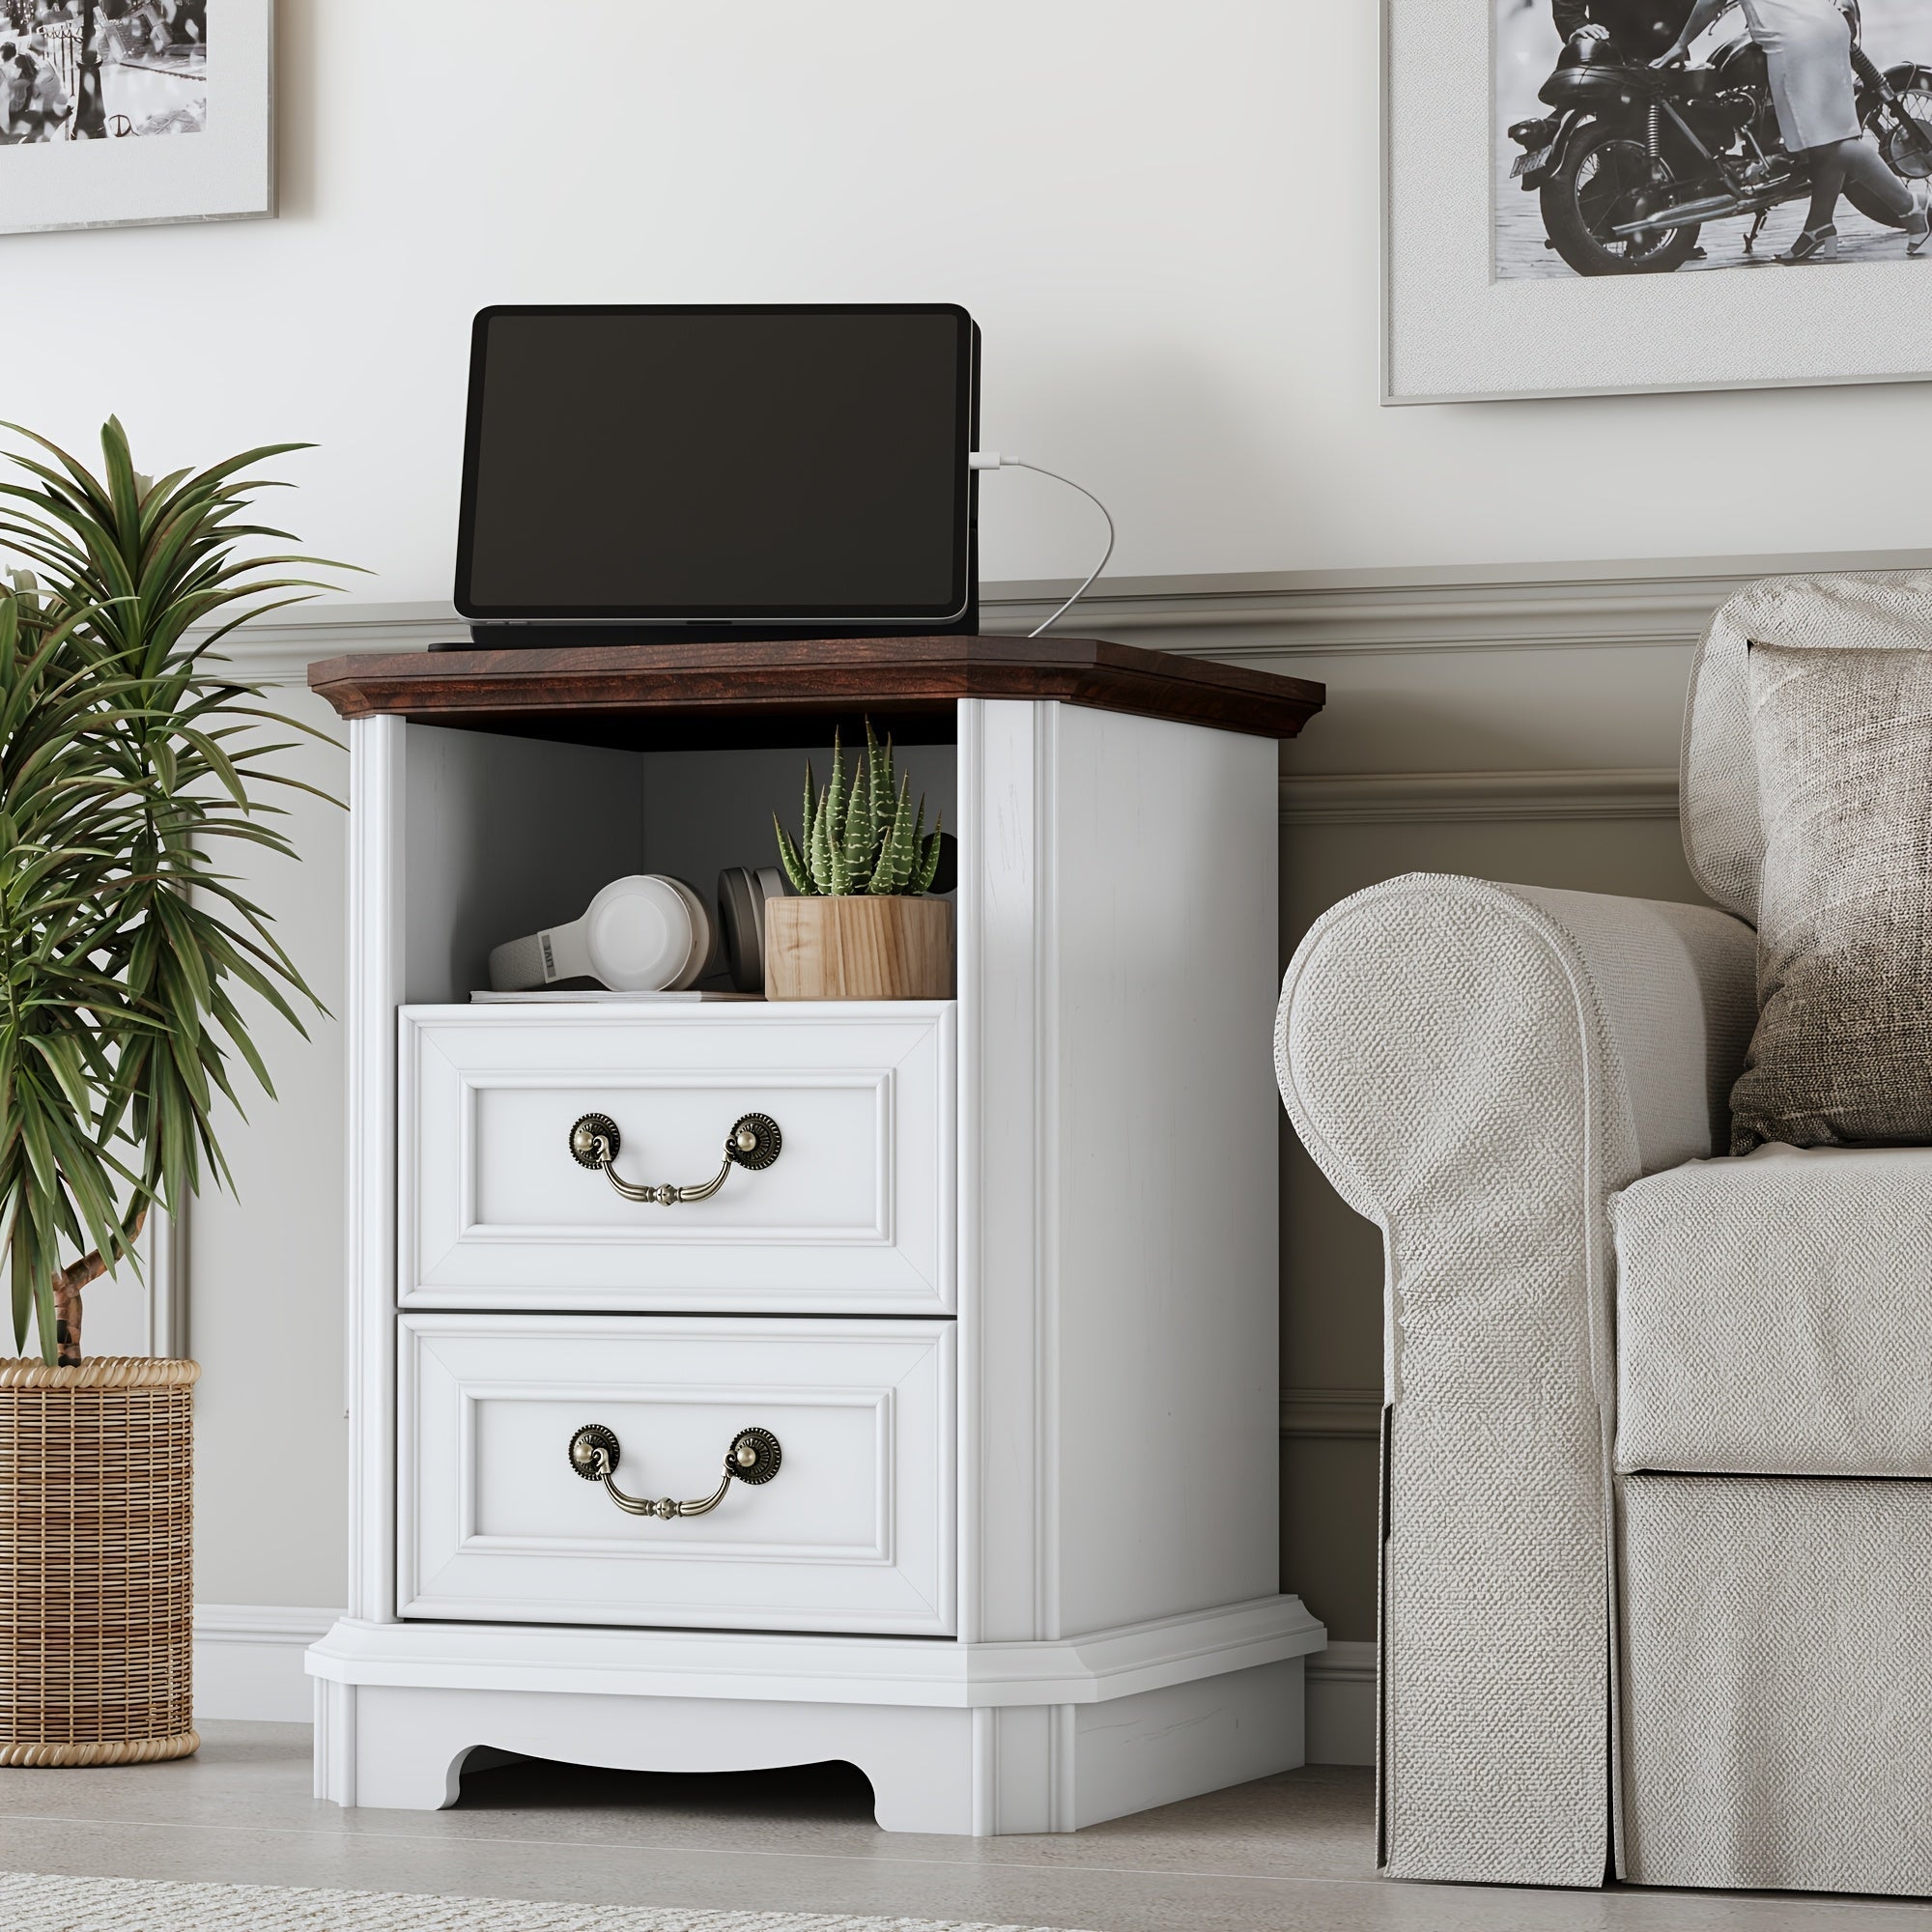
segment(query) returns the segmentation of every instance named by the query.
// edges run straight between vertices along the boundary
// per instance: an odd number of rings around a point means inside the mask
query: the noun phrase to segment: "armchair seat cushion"
[[[1773,1143],[1744,1157],[1695,1160],[1630,1184],[1611,1203],[1617,1264],[1618,1469],[1856,1477],[1932,1477],[1932,1148],[1823,1148],[1801,1151]]]

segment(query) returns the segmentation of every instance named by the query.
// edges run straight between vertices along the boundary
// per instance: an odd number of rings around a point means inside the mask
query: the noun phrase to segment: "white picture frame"
[[[1494,274],[1493,0],[1382,0],[1382,155],[1381,401],[1386,405],[1916,381],[1932,378],[1932,260],[1863,262],[1816,270],[1497,280]]]
[[[55,138],[0,146],[0,234],[265,217],[275,213],[273,117],[273,0],[207,0],[206,120],[198,131],[139,135],[128,129],[101,139]],[[0,40],[17,43],[24,37],[10,29]]]

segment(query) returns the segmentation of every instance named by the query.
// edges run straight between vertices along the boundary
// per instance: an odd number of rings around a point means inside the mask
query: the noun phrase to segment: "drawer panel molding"
[[[400,1321],[399,1614],[407,1618],[945,1634],[954,1628],[953,1406],[954,1328],[951,1321],[409,1314]],[[765,1430],[782,1449],[770,1480],[728,1483],[715,1506],[694,1514],[629,1514],[572,1460],[572,1441],[587,1424],[609,1432],[622,1488],[632,1498],[707,1499],[718,1487],[730,1446],[748,1430]]]
[[[404,1009],[399,1090],[402,1187],[397,1225],[403,1307],[946,1314],[954,1310],[954,1028],[952,1003],[893,1003],[807,1015],[749,1005],[650,1009],[585,1007]],[[705,1199],[636,1200],[610,1184],[614,1172],[634,1197],[650,1186],[696,1191],[719,1173],[725,1134],[746,1116],[771,1118],[783,1135],[779,1157],[758,1168],[732,1165]],[[572,1128],[588,1115],[614,1124],[622,1142],[608,1173],[573,1152]]]

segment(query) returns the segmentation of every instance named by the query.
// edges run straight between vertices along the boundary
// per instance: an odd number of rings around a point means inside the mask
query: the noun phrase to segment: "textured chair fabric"
[[[1380,1773],[1386,1869],[1395,1876],[1581,1886],[1601,1884],[1609,1855],[1611,1309],[1609,1195],[1642,1176],[1710,1153],[1724,1134],[1724,1103],[1753,1020],[1753,935],[1734,918],[1707,909],[1413,875],[1356,894],[1317,922],[1288,968],[1276,1041],[1281,1091],[1303,1142],[1349,1203],[1385,1236],[1388,1495],[1382,1573],[1384,1740]]]
[[[1687,859],[1697,883],[1716,903],[1755,924],[1758,882],[1765,848],[1758,810],[1756,769],[1751,735],[1747,652],[1750,642],[1833,648],[1932,648],[1932,572],[1780,578],[1752,584],[1726,601],[1713,616],[1692,664],[1682,748],[1680,811]]]
[[[1932,1148],[1797,1150],[1772,1145],[1744,1157],[1696,1161],[1629,1186],[1612,1203],[1617,1266],[1617,1466],[1621,1469],[1861,1477],[1932,1478]]]
[[[1623,1809],[1619,1875],[1644,1885],[1932,1894],[1932,1483],[1635,1475],[1623,1483],[1622,1634]],[[1798,1925],[1803,1919],[1773,1908],[1768,1924]]]

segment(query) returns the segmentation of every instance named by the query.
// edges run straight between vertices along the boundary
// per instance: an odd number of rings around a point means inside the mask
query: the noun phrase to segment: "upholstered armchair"
[[[1392,1877],[1536,1885],[1644,1884],[1932,1894],[1932,1149],[1766,1148],[1728,1158],[1728,1103],[1755,1020],[1753,917],[1763,850],[1747,703],[1748,644],[1932,648],[1932,578],[1781,580],[1746,590],[1719,611],[1695,658],[1684,743],[1682,810],[1690,864],[1714,907],[1639,901],[1430,875],[1398,878],[1348,898],[1316,923],[1287,971],[1277,1029],[1279,1083],[1296,1130],[1328,1179],[1386,1240],[1379,1798],[1384,1868]]]

